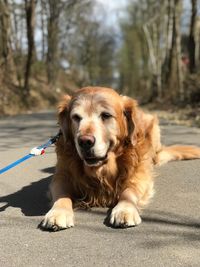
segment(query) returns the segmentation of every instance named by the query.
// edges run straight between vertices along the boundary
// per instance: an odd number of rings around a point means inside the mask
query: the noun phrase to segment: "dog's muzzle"
[[[99,166],[106,162],[107,158],[107,153],[106,155],[102,157],[98,157],[94,154],[94,150],[93,148],[95,144],[96,140],[94,136],[90,135],[82,135],[78,137],[78,144],[81,151],[82,157],[83,160],[86,165],[91,167],[94,166]]]

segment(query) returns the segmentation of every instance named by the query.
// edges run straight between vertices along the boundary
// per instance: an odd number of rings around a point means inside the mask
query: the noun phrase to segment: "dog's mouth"
[[[84,160],[84,162],[87,166],[92,167],[96,167],[101,165],[105,163],[107,159],[107,154],[103,157],[87,157],[89,158],[85,157]]]

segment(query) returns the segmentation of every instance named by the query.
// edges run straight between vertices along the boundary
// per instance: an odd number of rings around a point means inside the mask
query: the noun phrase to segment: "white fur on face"
[[[116,143],[116,137],[118,130],[117,123],[115,119],[115,111],[104,107],[100,104],[96,103],[91,104],[91,100],[81,99],[76,103],[72,109],[70,116],[72,121],[72,130],[74,137],[76,148],[78,153],[81,158],[83,158],[82,155],[81,150],[79,146],[78,141],[79,136],[86,134],[90,134],[95,137],[95,144],[93,148],[93,152],[95,157],[100,158],[105,157],[109,149],[112,139],[112,143]],[[113,116],[107,120],[103,121],[101,116],[102,112],[107,112]],[[76,114],[82,119],[79,121],[73,119]],[[91,107],[92,104],[92,109]]]

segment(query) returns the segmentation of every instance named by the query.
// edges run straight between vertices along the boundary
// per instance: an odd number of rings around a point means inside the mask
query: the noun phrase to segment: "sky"
[[[100,3],[105,6],[107,6],[105,7],[109,10],[108,11],[112,10],[116,10],[122,8],[120,7],[125,7],[128,1],[129,0],[98,0],[96,1]]]
[[[112,25],[117,30],[119,29],[118,20],[119,17],[123,16],[124,12],[124,10],[129,2],[137,2],[140,0],[96,0],[96,2],[100,4],[103,8],[105,11],[105,16],[106,24],[108,25]],[[184,16],[182,16],[182,21],[183,31],[187,31],[187,26],[190,19],[191,9],[191,0],[183,0],[183,6]],[[197,1],[198,5],[198,13],[200,17],[200,0]]]
[[[112,24],[116,24],[118,19],[123,13],[126,6],[129,1],[130,0],[96,0],[96,2],[100,4],[100,6],[104,9],[106,16],[106,23],[109,25],[115,26]]]

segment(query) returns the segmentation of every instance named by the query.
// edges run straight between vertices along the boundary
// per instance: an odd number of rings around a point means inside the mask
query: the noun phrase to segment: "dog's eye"
[[[77,114],[75,114],[72,116],[72,120],[74,120],[76,122],[80,122],[82,118],[80,118],[82,117]]]
[[[111,118],[112,116],[110,113],[106,112],[102,112],[100,116],[101,116],[102,120],[107,120]]]

